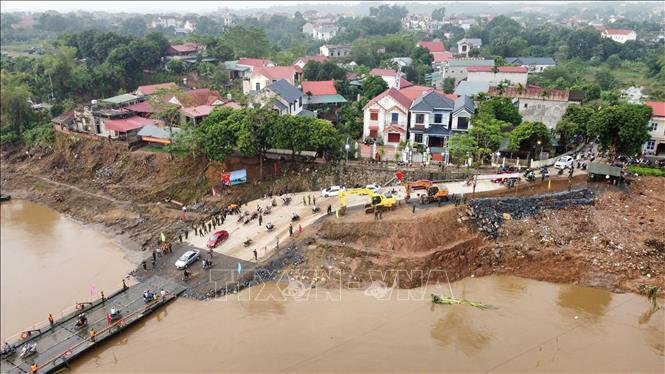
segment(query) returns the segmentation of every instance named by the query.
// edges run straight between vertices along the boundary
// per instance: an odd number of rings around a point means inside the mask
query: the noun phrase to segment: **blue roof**
[[[505,59],[509,64],[529,65],[555,65],[555,61],[550,57],[509,57]]]
[[[449,98],[442,95],[434,91],[432,91],[415,99],[413,103],[410,108],[410,110],[415,111],[420,111],[431,112],[435,110],[443,110],[447,109],[452,110],[454,106],[454,102]]]
[[[266,88],[274,92],[288,102],[291,103],[297,100],[304,95],[303,93],[284,79],[281,79],[267,86]]]
[[[475,105],[473,101],[470,96],[469,96],[464,95],[459,97],[455,100],[455,104],[453,113],[457,113],[458,111],[465,110],[470,114],[474,114],[475,110]]]
[[[488,82],[477,82],[461,81],[457,87],[454,92],[455,95],[460,96],[464,95],[469,96],[475,95],[482,92],[487,93],[489,92],[489,88],[490,86]]]

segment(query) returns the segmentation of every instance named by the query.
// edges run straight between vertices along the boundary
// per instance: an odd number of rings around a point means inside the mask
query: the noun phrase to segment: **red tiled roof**
[[[654,118],[655,117],[665,117],[665,102],[646,102],[643,104],[649,106],[652,108]]]
[[[303,56],[297,59],[296,62],[301,61],[305,64],[310,61],[312,61],[323,62],[327,60],[327,56],[323,55],[316,55],[312,56]]]
[[[390,88],[375,97],[367,103],[363,109],[368,107],[375,103],[376,103],[384,97],[389,96],[399,103],[401,105],[408,111],[412,101],[413,100],[406,96],[398,90],[394,88]]]
[[[528,70],[527,67],[517,66],[502,66],[497,68],[498,72],[507,73],[527,73]],[[494,67],[488,66],[467,66],[467,72],[492,72],[494,69]]]
[[[136,92],[141,91],[141,93],[145,95],[149,95],[153,94],[156,90],[161,89],[168,89],[177,87],[176,83],[171,82],[167,82],[169,83],[164,83],[149,85],[139,86],[136,91]]]
[[[412,101],[419,97],[424,93],[434,91],[440,94],[455,100],[458,96],[450,94],[445,94],[443,91],[434,89],[433,87],[422,86],[416,85],[412,85],[412,86],[400,89],[400,92]]]
[[[629,35],[629,34],[634,32],[633,30],[625,29],[606,29],[604,32],[609,35]]]
[[[400,89],[409,87],[413,86],[413,83],[405,79],[401,78],[400,79]]]
[[[447,50],[446,49],[443,42],[441,41],[421,41],[416,44],[419,46],[427,49],[431,52],[444,52]]]
[[[323,95],[332,95],[337,94],[336,88],[335,88],[333,79],[326,81],[306,81],[302,83],[302,90],[305,95],[309,92],[314,96]]]
[[[431,53],[433,57],[433,61],[437,63],[444,62],[448,61],[448,60],[453,58],[453,53],[447,51],[445,52],[435,52]]]
[[[270,79],[276,80],[280,79],[293,80],[297,70],[294,66],[276,66],[272,67],[263,67],[257,68],[253,71],[252,75],[262,75]]]
[[[126,132],[146,126],[146,125],[155,124],[153,120],[137,116],[134,116],[123,119],[111,120],[106,120],[104,123],[106,129],[121,132]]]
[[[186,116],[191,118],[195,118],[199,117],[208,116],[212,110],[216,107],[209,105],[198,105],[200,106],[189,107],[185,107],[181,108],[181,112]]]
[[[138,103],[127,106],[125,109],[131,111],[138,113],[154,113],[159,112],[151,105],[150,101],[144,101]]]
[[[256,67],[264,67],[268,65],[271,61],[267,59],[246,58],[240,58],[237,62],[237,64],[246,65]]]

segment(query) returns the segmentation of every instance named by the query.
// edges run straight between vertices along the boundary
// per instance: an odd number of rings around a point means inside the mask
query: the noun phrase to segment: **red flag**
[[[402,182],[404,175],[404,173],[400,170],[395,173],[395,176],[400,183]]]
[[[229,185],[231,184],[230,177],[230,173],[222,173],[221,176],[221,181],[223,185],[231,186]]]

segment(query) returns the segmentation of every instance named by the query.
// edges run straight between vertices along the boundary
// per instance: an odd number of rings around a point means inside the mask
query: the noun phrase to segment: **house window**
[[[373,121],[377,121],[378,119],[378,112],[371,112],[370,115],[370,120]]]
[[[391,123],[397,123],[399,118],[399,114],[397,113],[391,113]]]
[[[423,141],[423,134],[415,134],[414,141],[417,143],[422,143]]]
[[[399,143],[400,139],[400,134],[398,133],[388,133],[388,142],[391,143]]]
[[[442,121],[442,114],[435,114],[434,117],[434,123],[440,124]]]
[[[652,131],[656,131],[658,127],[658,123],[654,122],[652,122],[650,126],[650,130]]]
[[[424,122],[424,114],[416,114],[416,123],[419,124],[423,124]]]
[[[464,117],[459,117],[458,120],[457,125],[457,129],[463,130],[468,129],[468,118]]]
[[[302,106],[302,97],[300,97],[298,101],[298,105],[301,106]]]
[[[652,139],[648,141],[647,140],[646,146],[646,150],[653,151],[655,148],[655,141],[656,140]]]
[[[260,91],[260,82],[257,82],[255,85],[256,91]]]

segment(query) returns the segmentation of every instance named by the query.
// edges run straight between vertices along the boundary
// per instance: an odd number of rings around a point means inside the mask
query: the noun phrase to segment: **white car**
[[[189,250],[183,254],[175,263],[176,268],[179,269],[184,269],[186,268],[197,260],[198,260],[200,255],[200,251],[198,250]]]
[[[573,162],[574,160],[572,156],[562,156],[555,162],[554,167],[557,169],[561,169],[572,168]]]
[[[366,186],[366,188],[376,193],[377,191],[378,193],[381,187],[376,183],[371,183]]]
[[[331,186],[327,188],[322,190],[321,192],[321,196],[324,197],[338,196],[339,192],[341,189],[341,187],[339,186]]]

